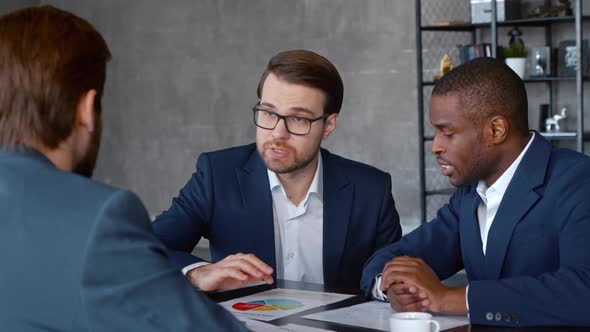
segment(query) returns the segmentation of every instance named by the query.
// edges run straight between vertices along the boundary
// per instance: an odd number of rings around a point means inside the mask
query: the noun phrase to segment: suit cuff
[[[469,289],[469,285],[466,286],[466,291],[465,300],[467,311],[467,315],[468,319],[470,318],[469,309],[469,304],[468,295]]]
[[[372,294],[373,298],[379,300],[384,301],[388,301],[386,294],[381,291],[380,288],[382,279],[381,274],[378,274],[375,278],[374,285],[372,290]]]
[[[205,262],[199,262],[187,266],[182,269],[183,276],[184,275],[186,275],[189,271],[194,269],[205,265],[209,265],[211,263]]]

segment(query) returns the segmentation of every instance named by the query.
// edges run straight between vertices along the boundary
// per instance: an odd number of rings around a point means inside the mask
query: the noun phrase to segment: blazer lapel
[[[464,265],[470,280],[478,280],[483,279],[484,271],[484,259],[482,247],[481,235],[477,215],[477,209],[481,199],[475,190],[475,186],[471,186],[471,192],[467,193],[461,205],[460,214],[460,223],[461,245]]]
[[[488,235],[486,255],[486,278],[491,279],[496,279],[500,277],[507,249],[511,240],[513,231],[522,218],[531,207],[539,200],[540,195],[533,190],[543,184],[551,150],[551,145],[537,132],[535,132],[535,138],[517,169],[505,193]]]
[[[242,198],[243,208],[250,212],[250,223],[255,237],[248,241],[257,241],[260,249],[256,254],[260,259],[272,266],[274,270],[273,274],[276,279],[276,267],[275,246],[272,196],[270,190],[267,169],[255,148],[250,158],[241,168],[236,168],[236,173]]]
[[[324,284],[333,284],[337,282],[339,273],[339,269],[342,258],[347,236],[348,227],[353,200],[354,187],[338,166],[334,157],[326,150],[322,149],[324,192],[323,249],[323,262]]]

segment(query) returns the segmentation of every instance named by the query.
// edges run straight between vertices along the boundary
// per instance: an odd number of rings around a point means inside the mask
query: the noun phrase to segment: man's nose
[[[438,137],[440,135],[436,134],[435,135],[433,139],[431,149],[431,153],[434,155],[438,155],[444,152],[444,150],[445,150]]]
[[[279,119],[278,123],[272,131],[272,134],[273,138],[287,138],[289,135],[289,133],[286,126],[286,119],[282,118],[284,119]]]

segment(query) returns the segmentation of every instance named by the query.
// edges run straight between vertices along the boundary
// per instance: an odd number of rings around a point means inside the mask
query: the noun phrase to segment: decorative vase
[[[526,58],[506,58],[505,61],[506,65],[509,66],[522,80],[525,76],[526,60]]]

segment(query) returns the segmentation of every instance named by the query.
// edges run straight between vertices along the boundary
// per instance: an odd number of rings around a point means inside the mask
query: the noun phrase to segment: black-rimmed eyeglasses
[[[254,123],[262,129],[271,130],[275,129],[279,121],[283,119],[288,132],[294,135],[306,135],[310,133],[312,123],[327,118],[330,114],[325,114],[317,118],[313,119],[297,116],[283,116],[271,111],[262,109],[258,106],[256,106],[252,109],[254,117]]]

